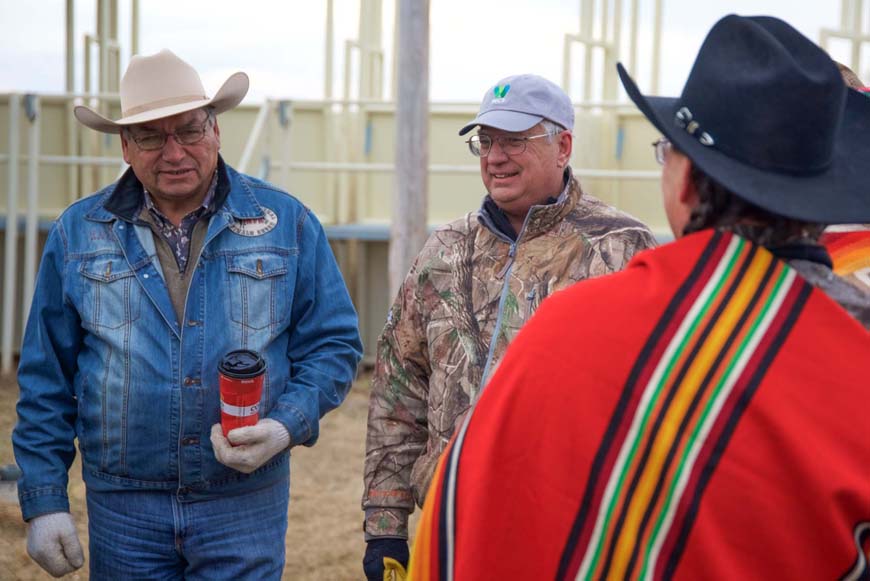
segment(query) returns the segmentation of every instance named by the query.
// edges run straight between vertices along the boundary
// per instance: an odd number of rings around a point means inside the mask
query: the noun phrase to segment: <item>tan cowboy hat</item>
[[[226,80],[212,99],[207,97],[198,73],[192,67],[169,50],[165,49],[152,56],[133,56],[120,84],[120,94],[122,117],[115,121],[106,118],[85,106],[75,106],[74,116],[84,125],[100,132],[118,134],[122,127],[168,117],[207,106],[212,107],[216,115],[238,106],[249,89],[249,77],[243,72],[234,73]]]

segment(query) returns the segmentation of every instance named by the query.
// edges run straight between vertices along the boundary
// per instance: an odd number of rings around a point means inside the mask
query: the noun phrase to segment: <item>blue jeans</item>
[[[87,492],[89,527],[90,574],[91,580],[153,580],[280,580],[285,562],[285,541],[289,495],[289,482],[285,479],[273,485],[253,492],[210,500],[192,502],[179,500],[173,492],[157,491]]]

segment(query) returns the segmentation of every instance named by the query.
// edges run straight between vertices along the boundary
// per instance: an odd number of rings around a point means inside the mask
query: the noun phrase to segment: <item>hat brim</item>
[[[237,106],[244,98],[249,88],[249,77],[243,72],[237,72],[229,77],[211,99],[202,99],[153,109],[113,121],[103,116],[86,106],[81,105],[74,107],[74,115],[79,122],[92,129],[106,133],[118,134],[122,127],[157,120],[208,106],[214,109],[215,114],[220,114]]]
[[[542,121],[545,117],[515,111],[505,110],[490,110],[479,115],[472,121],[464,126],[459,132],[460,136],[464,135],[473,129],[474,127],[482,125],[505,131],[516,132],[525,131],[533,127]]]
[[[618,74],[628,95],[642,113],[677,149],[688,157],[701,171],[736,195],[769,211],[785,217],[817,223],[829,224],[870,222],[870,194],[867,190],[866,170],[870,165],[870,98],[849,89],[844,115],[834,150],[833,160],[825,171],[809,174],[795,174],[758,168],[728,156],[712,146],[706,146],[673,122],[680,101],[675,98],[644,96],[621,64],[617,64]]]

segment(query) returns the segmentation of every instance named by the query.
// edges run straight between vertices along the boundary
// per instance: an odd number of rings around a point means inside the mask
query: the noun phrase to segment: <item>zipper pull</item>
[[[527,311],[525,315],[526,322],[532,315],[535,308],[535,301],[537,294],[537,289],[533,287],[526,295],[527,303]]]
[[[511,244],[509,251],[509,256],[507,261],[504,266],[499,272],[496,276],[498,280],[499,279],[503,279],[507,272],[513,264],[515,255],[516,248],[516,244]]]

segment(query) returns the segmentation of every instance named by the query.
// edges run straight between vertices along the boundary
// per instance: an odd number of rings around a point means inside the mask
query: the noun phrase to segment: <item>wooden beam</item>
[[[399,0],[399,13],[398,80],[395,148],[396,171],[389,257],[390,296],[395,296],[415,257],[424,244],[427,233],[428,178],[429,40],[429,0]]]

